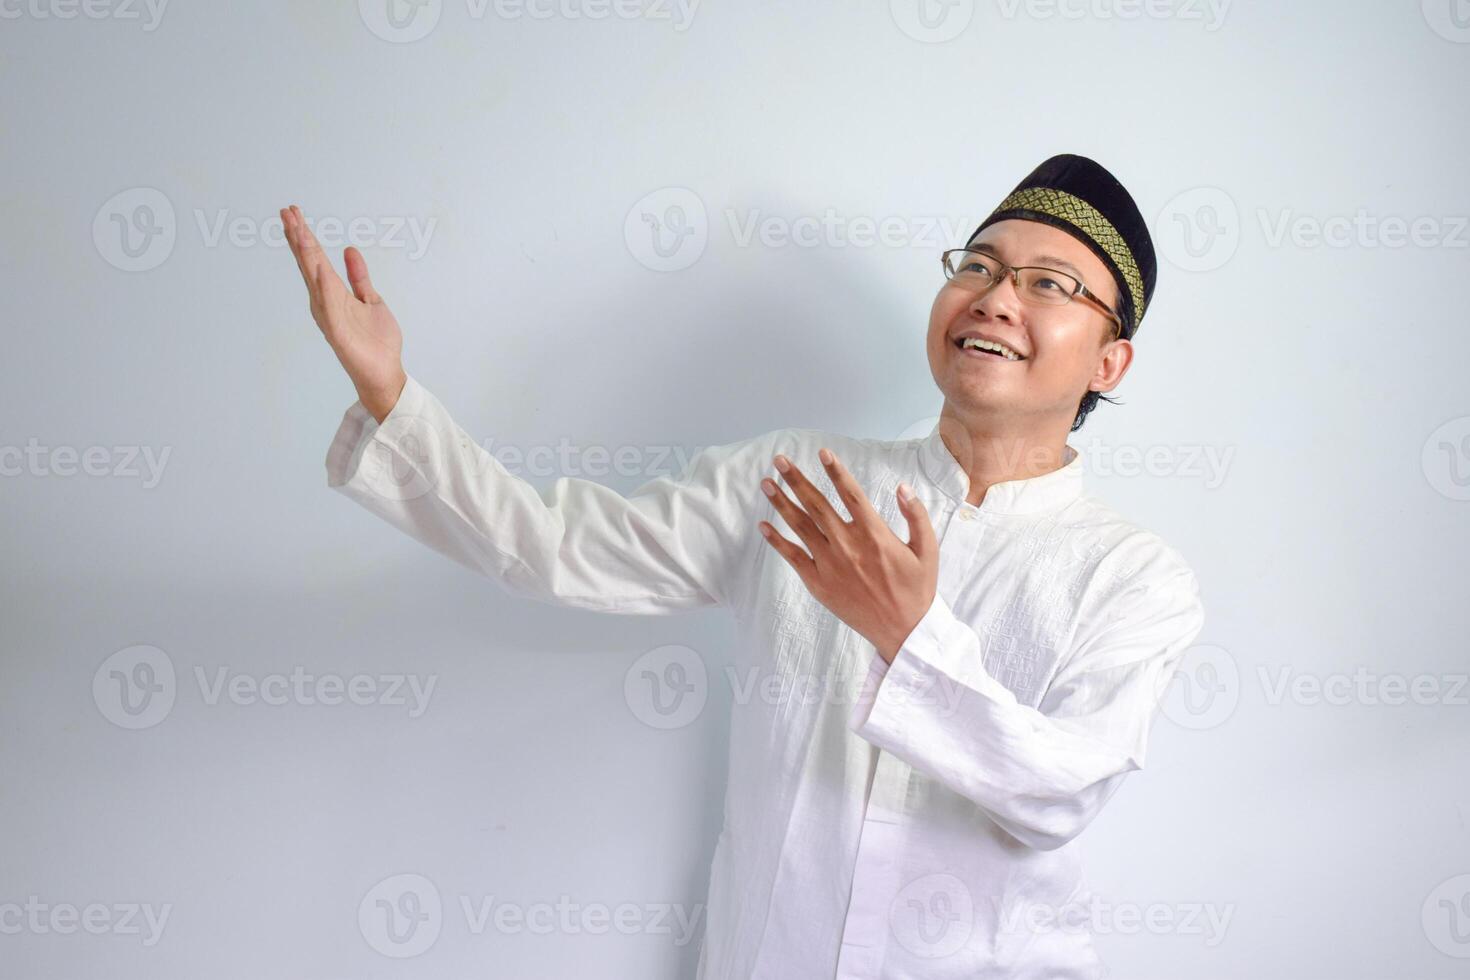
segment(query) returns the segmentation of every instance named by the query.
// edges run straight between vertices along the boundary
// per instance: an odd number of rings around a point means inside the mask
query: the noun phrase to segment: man
[[[732,609],[744,662],[786,696],[735,699],[723,830],[714,853],[699,978],[1095,978],[1105,972],[1082,921],[1091,908],[1073,842],[1132,770],[1141,768],[1156,704],[1204,619],[1195,576],[1177,551],[1085,494],[1080,459],[1065,437],[1125,375],[1156,275],[1148,229],[1127,191],[1096,162],[1069,154],[1045,161],[979,227],[965,248],[944,254],[945,279],[931,310],[927,346],[933,376],[945,399],[940,420],[926,437],[900,441],[857,439],[806,429],[781,429],[699,453],[681,477],[653,479],[626,498],[590,481],[562,477],[541,495],[476,444],[400,363],[401,335],[354,248],[345,252],[350,294],[294,209],[282,212],[317,322],[358,390],[327,455],[329,484],[427,545],[529,598],[607,612],[657,614],[719,603]]]

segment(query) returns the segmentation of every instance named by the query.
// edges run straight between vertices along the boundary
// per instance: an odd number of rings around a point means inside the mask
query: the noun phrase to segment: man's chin
[[[1014,410],[1022,400],[1016,386],[987,379],[966,378],[962,379],[951,379],[950,383],[939,386],[948,403],[958,406],[965,405],[988,411],[1005,410]]]

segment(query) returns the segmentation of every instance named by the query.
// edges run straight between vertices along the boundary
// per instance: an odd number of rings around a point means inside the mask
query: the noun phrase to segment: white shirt
[[[1072,843],[1132,770],[1141,768],[1155,709],[1181,656],[1203,627],[1196,576],[1175,549],[1085,494],[1080,457],[1069,445],[1066,465],[1044,475],[992,485],[978,507],[965,503],[969,478],[938,435],[897,441],[857,439],[811,429],[780,429],[697,453],[684,474],[654,478],[626,497],[592,481],[562,476],[542,493],[512,473],[456,425],[439,401],[412,378],[381,427],[358,402],[349,408],[327,455],[328,483],[418,540],[525,597],[606,613],[658,614],[721,603],[733,612],[743,664],[785,695],[734,700],[724,824],[714,852],[698,980],[861,980],[1100,977],[1105,972],[1086,928],[1090,898]],[[762,518],[798,541],[758,487],[778,451],[787,454],[846,515],[816,455],[823,445],[837,453],[902,540],[909,536],[893,490],[906,480],[928,509],[941,547],[937,596],[889,666],[868,642],[818,603],[757,529]]]

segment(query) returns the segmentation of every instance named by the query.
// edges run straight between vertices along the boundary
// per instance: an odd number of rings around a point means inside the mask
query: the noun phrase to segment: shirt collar
[[[1068,443],[1064,448],[1064,464],[1056,470],[1034,477],[1000,482],[989,487],[979,507],[982,513],[1020,515],[1033,514],[1057,509],[1082,496],[1084,489],[1084,474],[1080,454]],[[940,421],[936,423],[929,435],[921,442],[919,454],[923,473],[942,491],[959,502],[965,501],[970,485],[969,476],[944,443],[940,433]]]

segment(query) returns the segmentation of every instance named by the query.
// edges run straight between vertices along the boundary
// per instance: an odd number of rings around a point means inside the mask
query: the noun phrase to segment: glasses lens
[[[961,285],[973,288],[984,288],[992,282],[1000,264],[993,258],[982,253],[960,250],[956,250],[946,255],[946,271],[949,278]]]
[[[1064,273],[1047,269],[1029,268],[1020,270],[1019,277],[1023,297],[1040,304],[1058,306],[1068,303],[1080,285],[1076,279]]]

